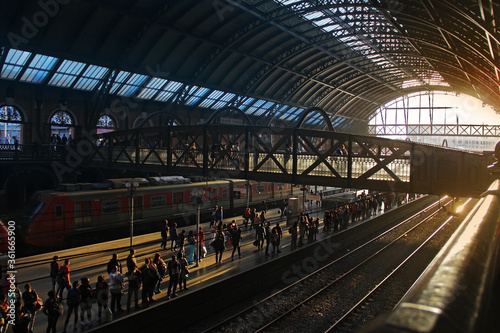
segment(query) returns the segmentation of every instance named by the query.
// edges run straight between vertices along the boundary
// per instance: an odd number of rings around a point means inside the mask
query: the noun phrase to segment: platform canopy
[[[331,117],[332,123],[339,128],[359,123],[366,123],[380,106],[403,95],[419,91],[442,90],[471,95],[500,109],[500,37],[497,20],[500,4],[492,0],[319,0],[312,1],[278,0],[24,0],[20,1],[2,1],[0,13],[1,79],[124,96],[161,102],[180,102],[191,106],[215,109],[226,106],[235,106],[254,116],[292,120],[298,118],[302,110],[313,106],[323,108]],[[322,126],[321,117],[309,119],[310,125]]]

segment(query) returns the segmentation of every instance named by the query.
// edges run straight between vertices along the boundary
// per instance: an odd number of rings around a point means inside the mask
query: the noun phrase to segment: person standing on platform
[[[28,327],[29,331],[32,331],[32,327],[33,328],[36,315],[36,311],[40,310],[40,307],[37,302],[38,300],[38,296],[35,290],[31,288],[31,284],[27,283],[26,285],[25,283],[25,290],[22,294],[22,299],[24,306],[28,313],[29,314],[30,322]],[[18,302],[20,301],[19,299]]]
[[[210,244],[214,247],[216,263],[217,264],[222,262],[222,254],[224,250],[225,247],[224,236],[222,229],[223,228],[219,228],[215,240]]]
[[[120,261],[118,260],[118,256],[115,252],[112,256],[112,260],[111,258],[107,265],[107,273],[110,274],[115,267],[117,268],[117,272],[122,273],[122,267]]]
[[[123,286],[123,278],[121,274],[118,270],[117,266],[112,268],[110,275],[110,282],[111,304],[111,310],[114,314],[116,309],[119,313],[124,311],[121,307],[121,301]]]
[[[188,234],[187,240],[189,245],[190,251],[188,259],[188,263],[191,264],[195,263],[194,262],[194,257],[195,247],[196,243],[193,231],[191,229]]]
[[[58,291],[57,289],[56,296],[58,296],[61,300],[63,297],[63,290],[65,289],[69,289],[71,285],[70,278],[70,270],[69,266],[70,262],[69,259],[65,259],[65,261],[64,265],[60,267],[57,277]]]
[[[166,265],[161,256],[159,253],[155,253],[154,257],[153,262],[156,266],[158,274],[158,278],[155,285],[154,292],[156,294],[161,293],[161,289],[160,288],[161,282],[165,275],[166,271]]]
[[[257,214],[256,215],[256,210],[255,208],[251,210],[249,219],[250,221],[250,229],[251,231],[254,227],[255,219]],[[258,226],[256,225],[255,225],[256,228]]]
[[[248,225],[250,218],[251,213],[250,208],[246,208],[244,213],[243,215],[244,221],[244,223],[245,231],[248,227]]]
[[[129,276],[128,283],[129,283],[128,287],[127,304],[127,313],[131,312],[130,311],[130,307],[132,299],[132,296],[134,296],[135,304],[135,310],[136,310],[140,309],[138,296],[141,285],[141,271],[137,269],[137,265],[132,271]]]
[[[78,315],[78,307],[80,303],[80,298],[79,283],[78,281],[74,281],[72,286],[73,287],[68,290],[67,305],[68,307],[67,312],[63,333],[65,333],[71,316],[72,312],[74,312],[74,326],[73,331],[77,331]]]
[[[168,238],[168,228],[169,230],[168,224],[168,220],[165,220],[164,223],[163,227],[162,225],[161,236],[162,239],[161,244],[161,249],[165,249],[166,247],[167,242]]]
[[[184,290],[188,290],[187,285],[187,280],[189,272],[187,259],[185,258],[183,253],[179,251],[177,258],[181,268],[181,271],[179,277],[179,291],[182,291],[184,285]]]
[[[184,247],[186,236],[186,231],[184,230],[183,229],[179,235],[178,234],[178,238],[179,252],[185,253]]]
[[[301,213],[298,223],[299,233],[299,240],[298,245],[300,246],[304,245],[303,240],[306,232],[307,224],[307,219],[304,213]]]
[[[56,328],[58,319],[63,314],[61,313],[62,307],[60,301],[56,298],[56,294],[53,290],[49,290],[48,295],[49,298],[44,302],[43,309],[44,314],[48,316],[48,322],[47,326],[46,333],[53,332],[51,333],[56,333]]]
[[[59,264],[58,262],[59,258],[56,254],[53,258],[52,262],[50,264],[50,275],[52,283],[52,290],[56,291],[57,273],[58,275],[59,269]]]
[[[107,282],[105,280],[103,275],[99,276],[98,277],[95,289],[96,295],[96,299],[98,311],[98,317],[97,321],[101,323],[101,317],[102,309],[107,312],[108,303],[108,299],[109,287]]]
[[[126,275],[129,276],[133,270],[137,267],[137,264],[135,256],[135,250],[132,248],[131,247],[129,254],[126,259],[127,271]]]
[[[156,268],[152,262],[151,258],[146,258],[144,266],[141,267],[141,275],[143,284],[142,293],[142,301],[143,307],[147,307],[153,304],[153,293],[157,278],[157,273]]]
[[[198,232],[195,231],[194,236],[195,238],[198,242],[198,249],[199,261],[201,261],[201,259],[205,257],[206,253],[206,249],[204,245],[205,238],[205,234],[202,229],[201,227],[200,227]]]
[[[94,292],[91,286],[88,278],[85,277],[81,279],[81,284],[79,288],[81,297],[80,308],[80,324],[82,329],[87,326],[92,327],[92,319],[91,315],[93,299],[93,294]],[[88,323],[84,321],[85,317],[85,311],[87,314]]]
[[[172,297],[177,297],[177,294],[175,292],[179,281],[179,277],[181,270],[181,266],[174,254],[171,259],[168,263],[167,267],[169,274],[170,277],[168,290],[167,294],[167,298],[170,299],[170,296],[172,292]]]
[[[298,222],[295,222],[290,226],[289,231],[290,235],[291,233],[291,250],[295,250],[297,247],[297,240],[298,232],[297,228],[298,226]]]
[[[231,230],[231,231],[230,235],[233,248],[231,259],[233,260],[234,259],[234,255],[237,249],[238,253],[239,259],[241,259],[241,249],[240,251],[242,235],[241,234],[241,229],[236,226]]]
[[[267,205],[265,201],[262,201],[260,207],[261,212],[265,213],[263,214],[267,213]]]
[[[256,228],[256,233],[257,247],[259,250],[263,248],[264,244],[265,234],[265,229],[262,224],[259,224]]]
[[[267,224],[266,222],[265,227],[265,238],[266,242],[265,255],[267,258],[269,255],[269,248],[271,244],[271,239],[272,235],[271,233],[271,229],[268,222]]]
[[[171,251],[175,251],[177,247],[178,243],[177,226],[178,225],[174,222],[169,222],[170,226],[169,227],[171,242]]]
[[[273,228],[272,233],[274,235],[278,235],[273,237],[275,238],[273,241],[273,253],[277,254],[280,253],[281,253],[280,246],[281,241],[282,237],[282,230],[279,224],[279,222],[277,222],[275,227]]]

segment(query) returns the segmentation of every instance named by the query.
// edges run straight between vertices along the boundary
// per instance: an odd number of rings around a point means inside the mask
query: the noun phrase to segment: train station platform
[[[17,271],[16,278],[20,290],[24,292],[24,284],[30,282],[42,300],[47,300],[47,292],[51,289],[50,264],[53,256],[58,255],[61,266],[66,258],[70,259],[71,282],[85,277],[89,278],[93,289],[99,275],[103,275],[109,283],[109,275],[106,271],[106,267],[113,253],[117,254],[123,268],[123,273],[126,273],[126,258],[129,253],[130,238],[123,239],[31,256],[16,260]],[[243,217],[225,218],[223,223],[230,223],[234,219],[242,230],[241,260],[235,252],[234,261],[231,257],[232,247],[227,245],[222,257],[222,263],[216,265],[214,251],[209,245],[211,238],[208,222],[200,224],[206,235],[205,245],[208,251],[207,256],[200,261],[198,268],[193,264],[189,266],[190,273],[187,282],[188,291],[176,292],[179,298],[240,273],[248,271],[258,266],[287,255],[292,251],[290,242],[291,238],[285,219],[281,220],[277,209],[272,209],[265,215],[273,228],[278,223],[282,227],[283,235],[280,254],[271,254],[272,246],[270,245],[269,256],[265,256],[265,249],[258,249],[252,244],[255,239],[255,231],[242,227]],[[170,251],[170,239],[165,250],[160,248],[161,241],[160,230],[156,233],[136,236],[132,240],[139,269],[143,264],[145,258],[153,258],[156,252],[160,253],[163,260],[167,262],[173,255],[177,255],[177,251]],[[74,326],[74,316],[70,319],[67,332],[76,331],[80,332],[99,327],[102,323],[97,321],[97,307],[94,303],[92,310],[92,324],[88,324],[87,318],[85,318],[86,325],[82,327],[80,317],[77,327]],[[153,307],[168,301],[167,294],[169,279],[167,275],[161,283],[162,292],[155,295]],[[36,314],[34,332],[41,332],[47,328],[47,318],[41,311]],[[311,208],[311,217],[323,219],[324,211],[314,203]],[[130,314],[126,312],[115,312],[113,320],[119,319],[140,311],[148,311],[148,309],[136,310],[132,304]],[[121,302],[121,308],[126,309],[128,287],[127,278],[125,278],[125,287]],[[66,311],[57,323],[57,331],[62,333],[66,316]],[[317,237],[318,242],[327,236],[323,231],[323,222],[320,227]],[[186,235],[189,230],[195,230],[196,225],[192,225],[184,228],[179,228],[178,232],[185,228]],[[185,245],[186,258],[189,254],[189,246]],[[349,228],[362,222],[349,223]],[[383,205],[378,214],[384,213]],[[308,244],[306,237],[303,243]],[[62,297],[66,299],[66,291]]]

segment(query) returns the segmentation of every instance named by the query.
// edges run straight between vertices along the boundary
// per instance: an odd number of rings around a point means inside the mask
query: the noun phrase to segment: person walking
[[[231,230],[231,231],[230,235],[233,248],[231,259],[233,260],[234,259],[234,255],[237,249],[238,253],[239,259],[241,259],[241,249],[240,251],[242,235],[241,229],[236,226]]]

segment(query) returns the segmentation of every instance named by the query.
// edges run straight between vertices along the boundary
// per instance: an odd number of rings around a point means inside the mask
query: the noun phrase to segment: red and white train
[[[118,179],[110,180],[106,183],[92,184],[66,184],[62,190],[48,190],[36,192],[25,208],[20,228],[25,243],[38,247],[51,247],[73,242],[84,237],[99,238],[94,236],[113,233],[119,238],[119,231],[128,231],[131,219],[131,191],[125,187],[126,182],[136,182],[140,185],[134,190],[133,199],[134,230],[159,230],[160,222],[165,219],[176,219],[180,226],[194,221],[197,208],[193,203],[194,193],[202,196],[201,214],[211,212],[216,205],[224,207],[224,212],[247,206],[247,202],[259,203],[265,201],[282,200],[301,191],[289,184],[261,182],[255,183],[244,180],[223,180],[194,183],[183,177],[157,177],[148,179]],[[249,186],[252,190],[247,194]]]

